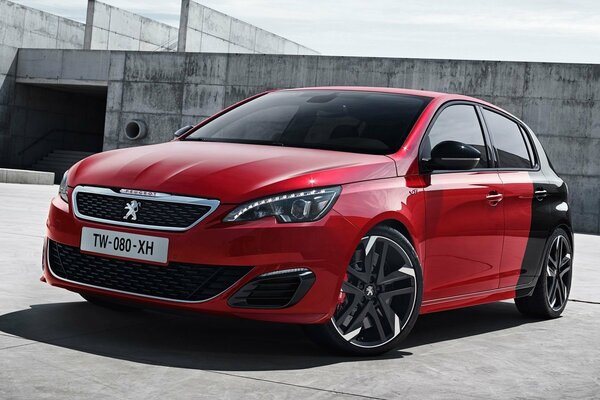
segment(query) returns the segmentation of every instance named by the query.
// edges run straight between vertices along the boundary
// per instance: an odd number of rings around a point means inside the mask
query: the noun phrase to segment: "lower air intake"
[[[315,281],[315,276],[313,272],[305,268],[298,268],[298,269],[278,271],[261,275],[255,278],[243,287],[229,299],[229,305],[233,307],[250,308],[284,308],[289,307],[295,304],[303,298]]]
[[[228,289],[250,271],[252,267],[215,266],[181,263],[170,263],[166,266],[162,266],[132,261],[128,261],[81,253],[78,248],[65,245],[48,240],[48,261],[52,274],[62,279],[88,286],[130,294],[167,300],[186,302],[199,302],[208,300],[218,295]]]

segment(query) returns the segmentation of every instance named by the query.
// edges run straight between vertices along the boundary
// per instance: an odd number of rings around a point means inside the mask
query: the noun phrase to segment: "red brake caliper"
[[[346,298],[346,294],[343,290],[343,288],[341,288],[340,291],[338,298],[338,304],[343,304]],[[344,277],[344,282],[346,282],[348,281],[348,277],[347,272]]]

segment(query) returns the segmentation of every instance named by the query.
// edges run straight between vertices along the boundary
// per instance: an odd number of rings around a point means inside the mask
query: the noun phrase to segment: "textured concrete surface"
[[[97,1],[89,1],[86,23],[85,49],[102,50],[174,51],[191,52],[252,53],[285,54],[318,54],[317,52],[299,44],[189,0],[184,0],[182,4],[179,29],[122,9]]]
[[[172,51],[178,48],[179,29],[101,2],[89,1],[86,24],[81,23],[5,0],[0,0],[0,166],[31,168],[31,164],[54,149],[57,141],[54,134],[38,143],[38,139],[54,129],[71,124],[66,117],[60,120],[53,111],[44,116],[36,115],[26,120],[23,115],[28,114],[27,103],[39,103],[34,90],[19,89],[15,75],[17,61],[16,57],[18,48],[58,49],[130,50],[137,51]],[[313,50],[193,2],[187,0],[182,3],[182,34],[181,51],[298,54],[318,54]],[[33,85],[59,85],[61,90],[71,92],[100,92],[105,95],[109,67],[122,79],[124,71],[112,68],[112,62],[120,59],[118,54],[112,57],[106,52],[77,51],[58,53],[41,51],[32,57],[23,57],[21,66],[22,76],[21,81]],[[104,113],[106,107],[103,98],[101,108],[80,112],[80,108],[88,106],[89,101],[84,100],[81,107],[73,107],[82,117],[86,114]],[[45,109],[51,109],[59,103],[70,108],[71,102],[61,102],[65,95],[57,94],[54,100],[45,105]],[[117,107],[121,100],[114,96],[111,99],[111,108]],[[19,95],[25,92],[30,92],[29,99]],[[113,86],[111,94],[120,95]],[[103,127],[93,130],[98,133],[102,133]],[[176,126],[180,123],[166,118]],[[27,147],[35,142],[33,151]],[[77,143],[80,139],[74,138],[73,143]],[[90,141],[84,137],[84,144]],[[172,64],[171,68],[181,68]]]
[[[16,55],[19,48],[57,48],[78,49],[83,47],[84,28],[83,24],[71,20],[30,8],[5,0],[0,0],[0,165],[6,166],[11,151],[10,126],[12,114],[11,107],[15,91],[15,77]]]
[[[600,327],[600,272],[596,264],[600,256],[600,236],[576,235],[573,292],[563,317],[549,322],[522,317],[509,301],[420,317],[412,334],[401,348],[378,359],[359,359],[336,357],[324,353],[305,338],[299,327],[198,315],[175,315],[157,312],[121,313],[101,309],[85,303],[75,294],[39,282],[41,252],[48,201],[57,191],[57,186],[44,186],[0,184],[0,314],[0,399],[59,398],[63,399],[254,398],[299,398],[454,399],[458,398],[491,399],[522,398],[537,399],[598,398],[600,391],[600,348],[598,338]]]
[[[98,1],[89,1],[86,22],[86,34],[85,39],[86,49],[101,50],[129,50],[152,51],[169,51],[177,48],[178,29],[174,27]]]
[[[5,34],[0,36],[0,45],[10,46],[16,48],[83,48],[84,24],[69,19],[17,4],[7,0],[0,0],[0,33]]]
[[[178,51],[185,52],[244,53],[283,54],[296,55],[300,54],[311,55],[319,54],[318,52],[282,37],[202,5],[191,0],[183,0],[181,10],[178,47]]]
[[[17,83],[15,87],[15,96],[11,106],[11,115],[8,150],[7,158],[2,160],[5,165],[0,165],[15,168],[23,167],[32,168],[34,164],[54,150],[74,150],[92,152],[97,152],[102,149],[106,101],[106,88],[95,88],[92,92],[85,93]],[[63,58],[68,69],[68,58],[67,52]]]
[[[0,183],[27,184],[52,185],[54,182],[54,173],[50,172],[38,171],[24,170],[0,168]]]

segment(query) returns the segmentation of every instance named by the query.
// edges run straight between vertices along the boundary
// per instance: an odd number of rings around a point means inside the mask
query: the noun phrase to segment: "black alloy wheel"
[[[333,316],[327,324],[306,326],[309,335],[318,341],[345,353],[361,355],[373,355],[380,354],[393,348],[407,335],[417,318],[422,295],[422,275],[417,256],[410,242],[400,232],[388,227],[377,227],[360,241],[349,264],[342,284],[338,302]]]
[[[560,316],[566,307],[571,287],[572,279],[573,259],[572,246],[570,236],[562,229],[560,228],[555,230],[552,236],[548,239],[543,260],[543,266],[534,291],[530,296],[523,297],[515,299],[515,303],[519,311],[530,316],[546,318],[556,318]]]

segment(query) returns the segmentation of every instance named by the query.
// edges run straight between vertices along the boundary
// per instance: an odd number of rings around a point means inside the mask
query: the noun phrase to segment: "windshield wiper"
[[[242,139],[225,139],[213,138],[193,137],[188,138],[183,139],[185,140],[193,141],[214,142],[231,143],[248,144],[267,145],[284,147],[285,145],[284,143],[277,141],[248,140]]]

